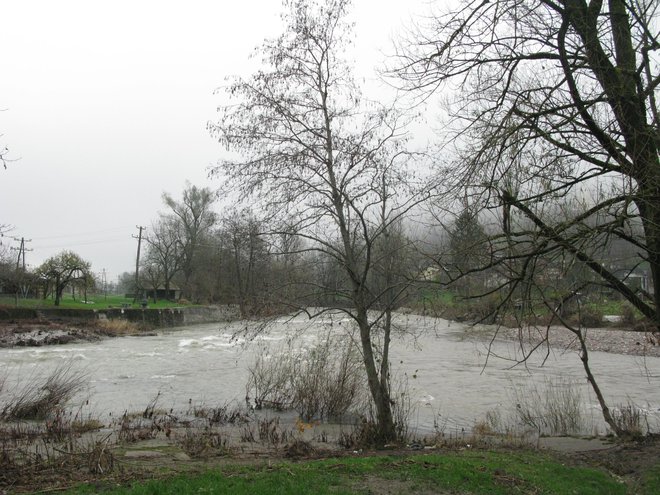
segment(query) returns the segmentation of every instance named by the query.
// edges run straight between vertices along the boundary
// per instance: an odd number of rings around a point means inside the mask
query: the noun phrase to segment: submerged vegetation
[[[499,437],[492,432],[445,436],[429,436],[398,445],[394,456],[360,454],[367,445],[354,442],[361,437],[356,426],[350,444],[343,435],[338,442],[317,426],[300,421],[285,426],[278,418],[257,417],[234,408],[197,408],[194,417],[155,410],[152,416],[143,411],[124,415],[113,427],[113,433],[84,433],[103,426],[90,420],[83,422],[66,413],[54,416],[40,432],[38,426],[1,426],[0,489],[11,487],[13,493],[30,492],[43,486],[60,491],[68,487],[68,493],[91,493],[102,487],[107,493],[196,493],[213,485],[213,493],[263,493],[271,493],[276,486],[278,493],[349,493],[360,492],[381,493],[385,486],[409,493],[423,493],[457,489],[462,493],[509,493],[513,486],[523,493],[570,493],[578,485],[581,493],[652,493],[660,487],[651,468],[638,468],[622,482],[622,478],[599,468],[590,468],[583,458],[580,467],[567,467],[562,457],[534,450],[531,443],[513,436]],[[267,453],[270,460],[267,466],[260,461],[245,461]],[[292,464],[284,461],[283,457],[303,460]],[[200,475],[200,460],[208,473]],[[421,447],[427,451],[422,456],[416,453]],[[318,457],[330,457],[320,461],[307,460]],[[73,488],[84,480],[92,483]],[[142,486],[140,479],[153,479]],[[45,444],[38,438],[48,438]]]
[[[349,349],[337,349],[330,338],[323,336],[304,353],[281,348],[285,356],[296,356],[287,364],[308,375],[303,381],[288,380],[288,407],[300,407],[294,415],[266,409],[270,404],[264,400],[261,411],[243,404],[205,405],[190,402],[187,409],[179,411],[162,407],[160,392],[145,404],[144,408],[102,421],[87,411],[92,408],[84,395],[86,375],[70,363],[45,376],[19,386],[0,380],[0,490],[11,488],[12,492],[30,491],[45,485],[58,490],[67,486],[77,493],[144,478],[168,478],[146,485],[143,490],[161,490],[180,482],[169,478],[183,470],[185,482],[193,491],[206,485],[207,476],[223,478],[217,489],[231,481],[233,487],[253,486],[263,477],[275,476],[265,485],[278,484],[286,473],[293,494],[330,490],[322,479],[317,479],[324,466],[333,466],[339,477],[331,486],[347,491],[378,489],[389,482],[410,493],[438,490],[458,490],[464,493],[505,493],[514,485],[527,493],[564,493],[569,479],[582,481],[586,490],[593,486],[594,493],[626,493],[626,485],[610,474],[586,468],[566,468],[550,455],[533,451],[548,425],[557,433],[566,433],[567,416],[576,413],[575,394],[564,382],[549,383],[526,394],[527,400],[514,411],[488,415],[483,422],[476,422],[471,431],[447,430],[440,426],[427,433],[401,428],[397,441],[388,447],[396,450],[396,457],[348,459],[378,444],[373,417],[363,399],[357,373],[349,394],[318,395],[324,384],[345,380],[352,358]],[[659,486],[650,465],[626,480],[629,488],[634,486],[637,493],[653,493]],[[333,459],[289,465],[276,461],[264,472],[260,466],[245,467],[244,458],[263,457],[304,459],[329,456]],[[616,418],[634,428],[643,428],[644,419],[637,409],[622,407]],[[344,415],[339,424],[328,405],[350,403],[351,419]],[[199,463],[214,471],[222,458],[222,467],[215,473],[198,477]],[[93,487],[72,489],[77,481],[94,480]],[[405,386],[392,394],[404,405]],[[277,362],[277,355],[259,355],[260,359]],[[660,446],[649,437],[645,442],[660,451]],[[232,458],[241,459],[242,468],[232,466]],[[531,436],[527,428],[531,425],[540,430]],[[115,488],[117,493],[134,493],[125,488]],[[309,389],[308,383],[315,380],[324,381]],[[427,455],[408,457],[422,449]],[[247,390],[254,386],[254,376],[250,377]],[[317,405],[311,418],[309,404]],[[395,414],[405,424],[409,418]],[[384,473],[378,469],[391,465]]]

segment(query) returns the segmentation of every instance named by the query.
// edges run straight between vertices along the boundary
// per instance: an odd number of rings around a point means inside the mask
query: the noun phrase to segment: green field
[[[514,493],[537,494],[631,494],[630,488],[611,475],[598,469],[566,465],[542,453],[536,452],[522,452],[508,453],[484,451],[465,451],[442,454],[407,456],[383,456],[352,458],[337,458],[297,462],[278,462],[248,466],[231,464],[199,474],[187,474],[119,487],[110,485],[102,486],[98,483],[82,486],[68,493],[82,494],[97,493],[142,495],[152,494],[337,494],[405,493],[509,494]],[[658,493],[659,485],[653,483],[646,486],[636,486],[634,493]]]
[[[104,309],[110,307],[127,307],[141,308],[140,300],[134,304],[132,298],[127,298],[121,295],[88,294],[86,302],[84,297],[78,296],[74,299],[71,295],[65,295],[61,301],[59,307],[70,309]],[[54,308],[54,299],[23,299],[5,295],[0,297],[0,306],[28,308]],[[181,307],[180,303],[162,300],[154,304],[153,300],[148,300],[148,308],[162,308]]]

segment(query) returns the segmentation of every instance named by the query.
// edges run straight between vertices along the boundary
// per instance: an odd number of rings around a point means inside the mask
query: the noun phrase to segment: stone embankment
[[[75,341],[89,341],[98,340],[104,337],[132,335],[147,335],[155,329],[205,323],[232,321],[239,318],[239,310],[233,306],[216,306],[212,307],[192,307],[157,309],[111,308],[98,310],[76,309],[56,309],[0,308],[0,347],[27,346],[35,346],[63,344]]]

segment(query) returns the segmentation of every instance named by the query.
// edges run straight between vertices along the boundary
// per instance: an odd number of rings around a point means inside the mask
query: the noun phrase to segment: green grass
[[[140,308],[141,306],[140,302],[133,304],[132,298],[116,295],[92,294],[88,294],[86,304],[83,297],[77,296],[75,300],[69,295],[65,295],[60,303],[60,308],[73,309],[104,309],[110,307],[121,307],[127,304],[131,307]],[[18,307],[27,308],[54,308],[54,299],[26,299],[18,298]],[[180,307],[179,303],[167,301],[158,301],[155,305],[151,299],[148,303],[148,308],[163,308]],[[16,307],[16,299],[11,296],[0,296],[0,306]]]
[[[500,494],[522,493],[547,494],[626,494],[626,486],[604,472],[590,468],[567,466],[543,454],[530,452],[509,453],[478,451],[470,452],[398,457],[376,457],[330,459],[293,463],[285,462],[253,467],[229,466],[197,475],[181,475],[167,479],[137,483],[129,487],[109,489],[102,493],[143,495],[150,494],[188,494],[197,493],[220,494],[284,494],[421,493]],[[95,493],[99,485],[81,487],[68,493],[84,494]],[[652,480],[643,493],[657,493],[658,480]]]
[[[441,290],[437,291],[427,291],[421,296],[426,299],[432,303],[441,304],[441,305],[450,306],[454,305],[456,297],[451,291],[445,290]]]
[[[635,493],[646,494],[656,493],[660,493],[660,463],[644,473],[640,481],[638,486],[635,487]]]

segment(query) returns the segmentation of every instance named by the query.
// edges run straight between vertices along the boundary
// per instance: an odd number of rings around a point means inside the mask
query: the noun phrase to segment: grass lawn
[[[83,297],[77,296],[75,300],[69,295],[65,295],[60,303],[60,308],[75,309],[104,309],[110,306],[115,307],[121,307],[125,305],[129,305],[129,307],[140,308],[140,301],[134,304],[132,299],[119,295],[88,294],[86,303]],[[18,298],[18,307],[27,308],[54,308],[54,299],[26,299]],[[179,303],[167,301],[159,301],[154,305],[153,300],[149,300],[148,305],[149,308],[163,308],[180,307]],[[12,307],[16,307],[16,299],[11,296],[0,296],[0,306]]]
[[[542,453],[534,452],[520,452],[508,453],[484,451],[466,451],[441,454],[409,456],[382,456],[351,458],[336,458],[296,462],[279,462],[248,466],[231,464],[200,474],[186,474],[164,479],[136,483],[128,487],[102,486],[103,493],[112,494],[270,494],[340,494],[411,493],[510,494],[514,493],[535,494],[622,494],[631,493],[625,485],[607,473],[593,468],[568,466]],[[645,494],[658,493],[660,486],[657,479],[652,479],[643,487],[636,487],[635,493]],[[101,486],[97,483],[80,487],[67,493],[83,494],[97,493]]]

